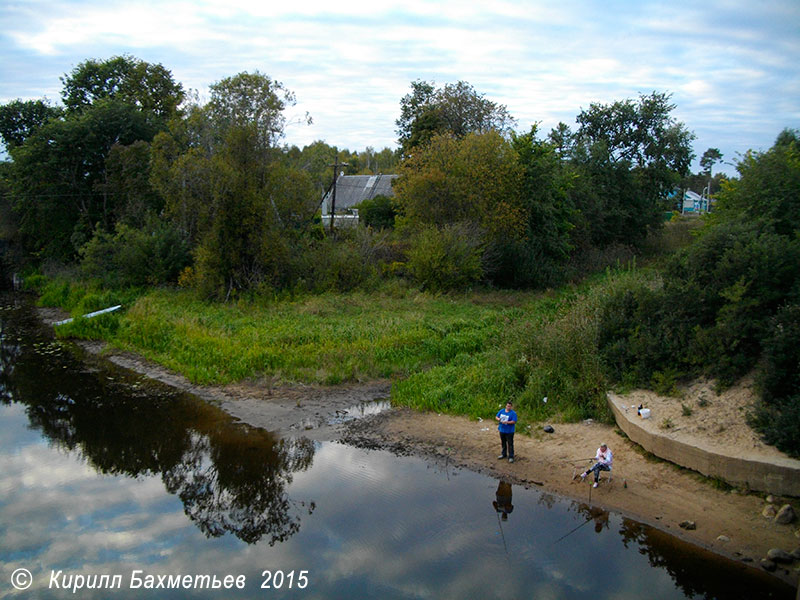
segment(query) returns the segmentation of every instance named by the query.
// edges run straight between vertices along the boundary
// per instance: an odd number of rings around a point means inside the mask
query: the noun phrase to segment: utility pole
[[[332,236],[334,233],[334,221],[335,209],[336,195],[337,181],[339,174],[339,166],[348,166],[348,163],[338,163],[338,153],[336,154],[334,165],[328,165],[334,168],[334,174],[332,188],[332,198],[330,218],[330,231]]]

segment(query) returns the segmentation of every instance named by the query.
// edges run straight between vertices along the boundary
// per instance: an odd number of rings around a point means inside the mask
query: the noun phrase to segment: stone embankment
[[[657,413],[651,412],[650,418],[642,418],[637,414],[637,410],[625,402],[626,398],[609,392],[608,400],[618,426],[629,438],[654,455],[707,476],[721,479],[737,487],[784,496],[800,497],[800,461],[786,456],[763,453],[751,448],[721,447],[700,438],[663,428]]]

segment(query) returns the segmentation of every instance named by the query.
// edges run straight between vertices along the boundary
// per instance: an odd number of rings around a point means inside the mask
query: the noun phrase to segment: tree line
[[[592,104],[577,116],[575,131],[563,123],[543,137],[536,126],[519,134],[506,107],[489,100],[464,81],[437,88],[433,82],[415,81],[400,103],[397,150],[350,152],[318,141],[301,149],[283,143],[287,109],[295,105],[294,93],[261,72],[240,73],[212,84],[205,104],[186,92],[166,67],[123,55],[105,60],[85,60],[62,78],[61,104],[19,100],[0,106],[0,133],[11,158],[0,170],[5,241],[13,240],[29,262],[80,265],[84,275],[111,285],[144,285],[179,281],[217,299],[264,290],[349,288],[373,283],[379,278],[402,276],[427,289],[453,289],[480,283],[511,287],[551,286],[622,248],[637,248],[674,204],[669,195],[689,172],[693,134],[673,118],[669,94],[655,93],[608,104]],[[365,228],[331,237],[321,229],[318,208],[332,180],[331,162],[346,161],[345,173],[399,173],[394,197],[364,207]]]

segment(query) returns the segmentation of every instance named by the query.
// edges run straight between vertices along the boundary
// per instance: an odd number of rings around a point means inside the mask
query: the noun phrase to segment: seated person
[[[601,471],[611,471],[613,456],[611,451],[604,442],[602,443],[598,449],[594,459],[596,462],[590,469],[581,474],[581,480],[584,480],[587,475],[592,472],[594,473],[594,482],[593,487],[598,487],[599,475]]]

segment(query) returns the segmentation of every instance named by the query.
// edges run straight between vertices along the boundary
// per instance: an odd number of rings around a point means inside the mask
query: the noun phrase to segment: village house
[[[372,199],[378,196],[393,197],[392,181],[399,176],[393,174],[340,176],[336,180],[335,199],[334,226],[353,226],[358,224],[358,211],[356,207],[365,200]],[[334,197],[333,185],[322,199],[322,222],[324,227],[330,227],[331,215],[333,211]]]

